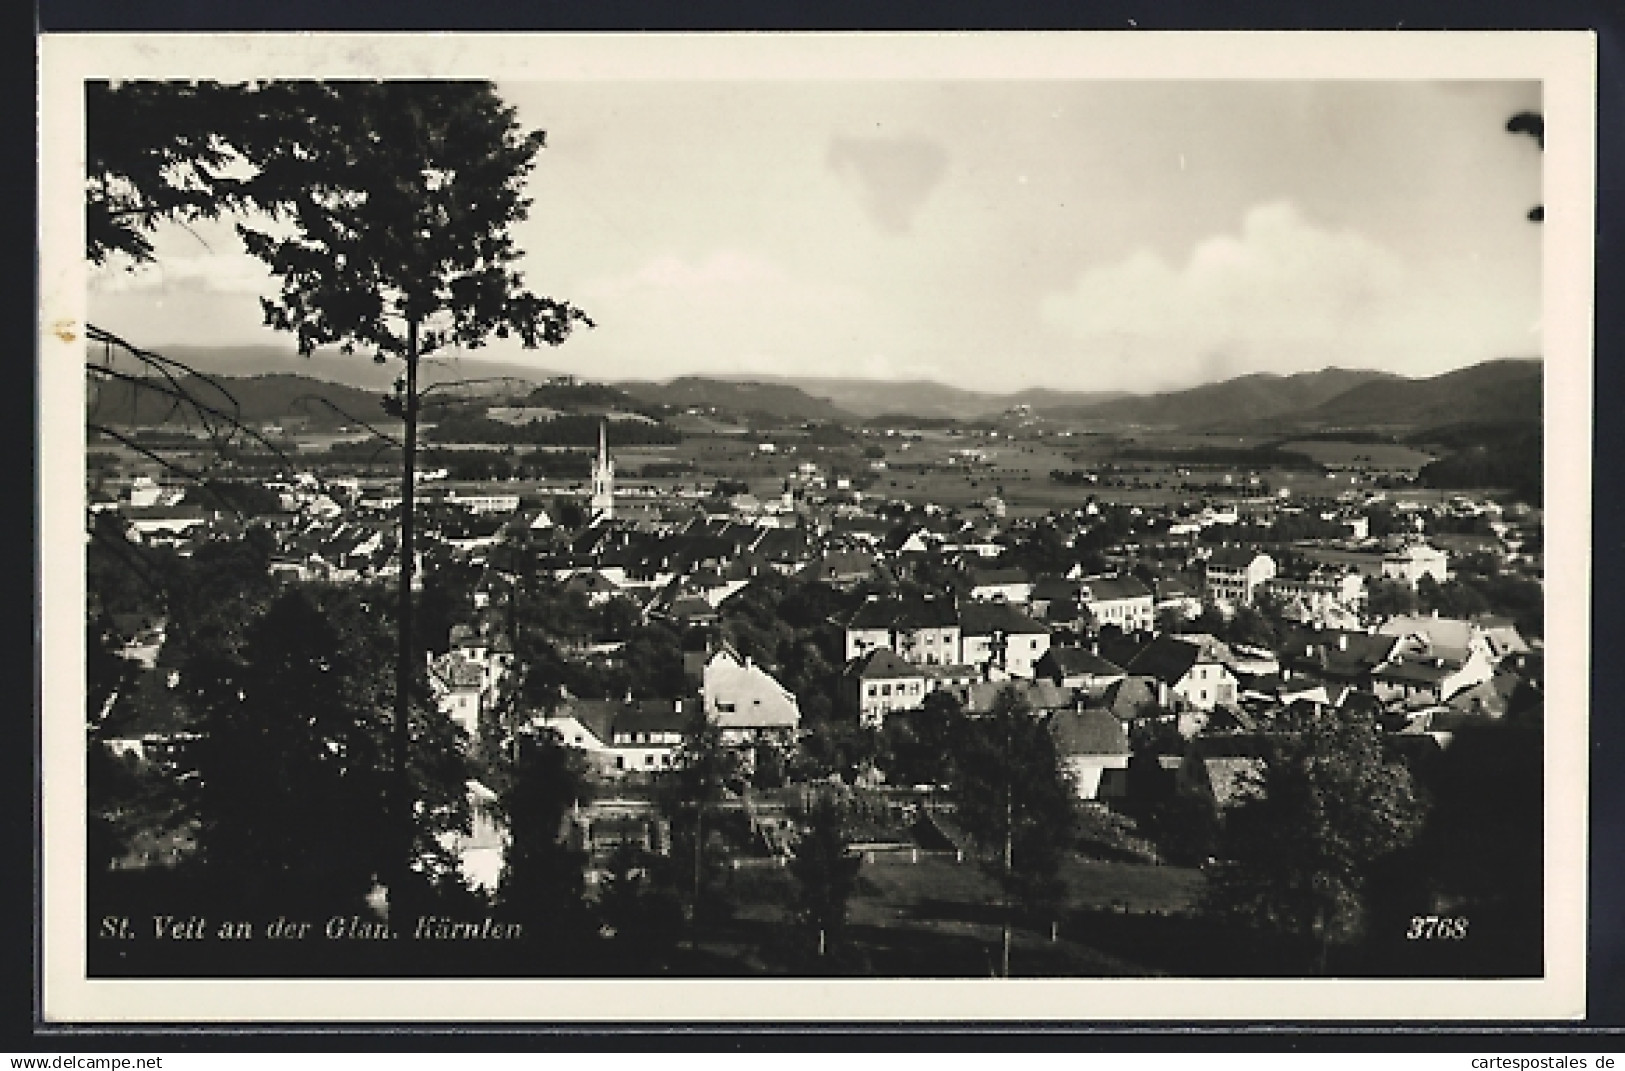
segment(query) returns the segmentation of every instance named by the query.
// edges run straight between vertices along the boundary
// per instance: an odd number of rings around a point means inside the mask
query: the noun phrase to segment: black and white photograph
[[[66,1018],[706,1019],[1556,1017],[1583,1015],[1589,500],[1592,43],[1584,34],[1469,35],[863,35],[628,37],[85,37],[45,40],[41,364],[45,505],[45,995]]]

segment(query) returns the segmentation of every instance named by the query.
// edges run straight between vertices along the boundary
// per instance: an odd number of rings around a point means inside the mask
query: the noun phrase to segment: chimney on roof
[[[1339,635],[1339,651],[1348,651],[1348,636],[1345,632]]]
[[[673,701],[673,705],[674,713],[678,714],[682,713],[683,704],[683,700],[679,698]]]

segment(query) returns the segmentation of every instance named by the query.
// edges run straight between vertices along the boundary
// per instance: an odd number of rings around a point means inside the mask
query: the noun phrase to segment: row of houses
[[[1390,548],[1348,549],[1312,544],[1293,547],[1293,554],[1307,565],[1287,571],[1269,554],[1253,548],[1226,545],[1213,550],[1202,564],[1205,593],[1213,602],[1226,607],[1252,606],[1262,594],[1290,603],[1300,603],[1317,612],[1356,609],[1364,596],[1366,580],[1382,580],[1402,583],[1414,590],[1424,577],[1441,584],[1449,579],[1448,553],[1429,544],[1414,541]]]

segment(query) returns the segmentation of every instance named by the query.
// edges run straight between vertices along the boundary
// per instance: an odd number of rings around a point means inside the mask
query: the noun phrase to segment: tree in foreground
[[[508,831],[508,844],[497,892],[499,909],[505,918],[522,923],[528,940],[551,958],[577,945],[589,928],[584,896],[586,853],[572,845],[564,827],[572,810],[587,794],[580,756],[550,736],[522,741],[509,786],[499,799],[499,809]]]
[[[1226,813],[1221,849],[1222,861],[1209,888],[1209,909],[1294,938],[1315,952],[1318,969],[1324,974],[1331,947],[1355,941],[1362,933],[1367,885],[1375,866],[1416,837],[1425,811],[1404,764],[1384,761],[1381,729],[1371,720],[1343,717],[1331,711],[1311,720],[1292,738],[1278,744],[1266,758],[1249,794]]]
[[[674,757],[672,770],[662,776],[658,788],[659,803],[670,824],[672,835],[672,867],[665,874],[688,907],[690,919],[697,927],[710,890],[720,878],[721,862],[715,843],[719,838],[716,808],[732,791],[743,786],[743,773],[739,754],[724,741],[721,726],[698,710],[691,721],[683,742]]]
[[[411,837],[413,802],[404,776],[411,744],[407,712],[414,676],[412,581],[415,563],[414,490],[422,360],[450,347],[479,348],[494,338],[516,337],[528,348],[562,343],[586,316],[569,304],[525,290],[511,228],[529,215],[523,184],[545,139],[540,132],[522,132],[513,109],[502,102],[491,84],[478,82],[336,82],[280,83],[262,92],[269,129],[239,148],[256,173],[255,185],[288,199],[293,234],[237,224],[245,245],[281,283],[277,297],[262,300],[266,325],[295,334],[301,355],[331,344],[346,353],[369,351],[376,362],[402,362],[394,412],[404,421],[400,552],[396,727],[391,756],[395,772],[395,810],[403,838]]]
[[[479,348],[492,337],[516,337],[528,348],[559,344],[588,318],[574,306],[525,290],[510,229],[529,214],[523,184],[544,141],[542,133],[521,131],[515,113],[487,82],[278,81],[232,85],[175,82],[92,82],[87,85],[87,258],[100,264],[117,252],[138,263],[154,258],[149,236],[161,223],[217,218],[227,212],[255,208],[280,220],[277,230],[238,223],[244,244],[281,282],[277,298],[262,300],[267,325],[295,333],[302,355],[328,344],[404,363],[395,408],[405,424],[401,520],[398,646],[392,745],[395,883],[405,887],[418,808],[408,775],[415,669],[411,606],[419,361],[449,347]],[[182,366],[150,354],[138,355],[156,372]],[[213,412],[192,397],[177,397],[202,414]]]
[[[674,860],[625,841],[611,853],[599,889],[597,912],[611,938],[611,948],[623,968],[646,974],[667,964],[684,931],[683,909],[669,876]]]
[[[1368,946],[1384,968],[1394,964],[1406,975],[1421,972],[1480,977],[1538,976],[1543,968],[1545,851],[1543,733],[1539,718],[1503,717],[1457,725],[1448,748],[1416,771],[1430,802],[1425,824],[1411,845],[1393,858],[1370,888],[1372,933]],[[1440,943],[1408,939],[1418,917],[1431,915],[1465,921],[1466,939]]]
[[[846,922],[849,900],[855,888],[862,858],[849,852],[842,811],[836,802],[826,796],[813,804],[806,817],[806,828],[796,845],[789,869],[799,885],[795,905],[800,923],[817,934],[818,956],[825,956],[831,938],[839,934]]]
[[[959,736],[953,787],[960,823],[991,856],[987,866],[999,879],[1004,901],[1001,974],[1008,978],[1014,907],[1019,904],[1030,913],[1052,912],[1065,896],[1058,869],[1072,828],[1072,795],[1045,725],[1012,688],[999,694],[989,715],[968,720]]]
[[[260,897],[270,909],[286,910],[285,904],[356,905],[396,863],[389,849],[384,754],[392,700],[388,622],[351,591],[292,588],[246,625],[238,651],[205,648],[186,659],[176,690],[199,714],[203,734],[196,746],[195,808],[200,820],[199,843],[209,875],[241,901]],[[454,726],[439,712],[417,704],[413,711],[417,734],[424,740],[411,771],[419,812],[408,860],[419,884],[457,883],[456,862],[441,844],[440,835],[467,828],[464,776]]]

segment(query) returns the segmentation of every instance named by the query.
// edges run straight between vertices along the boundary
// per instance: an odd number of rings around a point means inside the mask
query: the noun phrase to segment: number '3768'
[[[1464,916],[1459,917],[1428,915],[1424,916],[1412,916],[1406,935],[1407,940],[1461,940],[1467,937],[1469,926],[1469,919]]]

